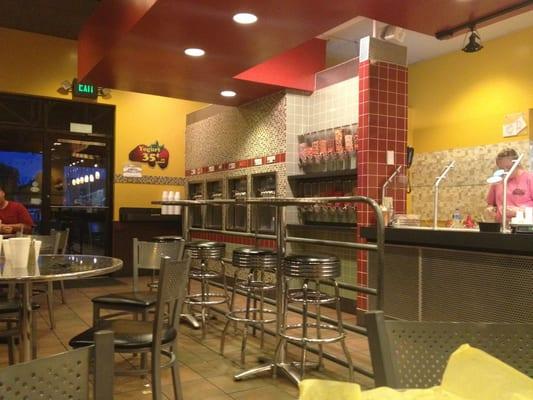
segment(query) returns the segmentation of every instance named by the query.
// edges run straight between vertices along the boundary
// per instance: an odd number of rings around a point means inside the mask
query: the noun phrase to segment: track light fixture
[[[440,40],[448,39],[454,36],[455,34],[479,25],[494,19],[501,17],[503,15],[512,13],[516,14],[518,10],[529,7],[533,4],[533,0],[523,0],[505,8],[501,9],[485,15],[474,20],[466,22],[451,28],[437,32],[435,33],[435,37]]]
[[[470,29],[470,34],[467,33],[466,37],[465,35],[465,44],[461,51],[463,51],[467,53],[471,53],[479,51],[483,48],[479,34],[473,25]],[[467,42],[466,44],[467,38],[468,36],[468,44]]]

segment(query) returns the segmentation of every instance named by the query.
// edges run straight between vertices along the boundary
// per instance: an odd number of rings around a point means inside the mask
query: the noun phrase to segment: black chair
[[[70,232],[68,228],[66,230],[60,231],[52,230],[50,235],[30,235],[33,239],[41,241],[41,247],[40,254],[65,254],[67,249],[69,234]],[[53,331],[55,328],[55,323],[53,301],[54,298],[53,293],[53,282],[36,282],[33,286],[33,296],[46,295],[47,304],[49,316],[50,326]],[[64,286],[64,282],[61,279],[60,284],[62,304],[66,303]]]
[[[161,267],[154,321],[145,321],[117,319],[102,319],[98,321],[98,325],[76,336],[70,341],[70,345],[75,348],[94,344],[94,333],[99,329],[108,329],[114,332],[115,353],[151,353],[151,365],[149,369],[141,368],[133,370],[117,370],[116,375],[145,375],[151,372],[152,390],[152,399],[157,400],[162,399],[160,369],[171,367],[175,398],[183,399],[180,382],[176,355],[178,330],[181,308],[185,297],[190,265],[190,258],[183,261],[172,260],[168,257],[163,257]]]
[[[5,323],[5,329],[0,330],[0,339],[6,341],[8,346],[8,360],[10,366],[15,363],[15,355],[16,340],[20,338],[21,334],[22,306],[20,302],[16,300],[2,300],[0,303],[0,323]],[[36,358],[37,352],[36,340],[37,324],[37,319],[32,317],[32,335],[33,339],[32,348],[32,358]],[[37,303],[32,303],[32,311],[38,310],[40,307]]]
[[[385,320],[383,311],[371,311],[366,314],[369,344],[376,386],[387,386],[400,389],[407,388],[428,388],[439,384],[449,357],[460,345],[467,343],[488,353],[529,376],[533,376],[533,323],[492,323],[470,322],[427,322],[392,320]]]
[[[183,258],[183,242],[178,241],[170,242],[154,242],[140,241],[135,238],[133,240],[133,257],[134,277],[133,292],[118,293],[114,293],[98,296],[92,299],[93,307],[93,326],[97,326],[98,322],[101,318],[113,318],[125,314],[133,314],[136,319],[140,316],[142,320],[146,320],[149,310],[155,307],[157,300],[157,293],[154,291],[138,291],[138,269],[143,268],[155,270],[160,268],[161,257],[164,256],[179,260]],[[118,312],[102,316],[101,310],[112,310]]]
[[[11,366],[0,370],[0,399],[59,399],[88,400],[90,391],[89,374],[91,367],[91,361],[94,357],[94,370],[93,399],[104,400],[113,400],[113,333],[101,331],[94,334],[95,346],[66,352],[56,355]]]

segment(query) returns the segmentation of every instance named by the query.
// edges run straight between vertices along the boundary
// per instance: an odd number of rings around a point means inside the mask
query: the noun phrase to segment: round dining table
[[[32,284],[35,282],[45,282],[86,278],[96,276],[109,274],[122,268],[123,263],[120,259],[102,256],[84,255],[42,255],[38,257],[37,265],[27,269],[19,270],[10,268],[5,266],[5,258],[0,256],[0,284],[15,284],[20,286],[22,298],[21,300],[22,314],[20,323],[21,327],[20,349],[22,361],[29,361],[31,358],[32,330],[32,309],[31,305],[32,301]]]

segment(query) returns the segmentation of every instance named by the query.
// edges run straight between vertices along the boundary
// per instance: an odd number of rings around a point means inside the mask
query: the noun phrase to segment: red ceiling
[[[82,28],[79,40],[79,77],[106,87],[226,105],[241,104],[285,87],[313,91],[313,74],[324,67],[325,42],[313,38],[357,16],[363,16],[431,35],[438,31],[458,25],[519,2],[515,0],[255,0],[105,0]],[[254,25],[238,25],[231,19],[236,12],[254,12],[260,20]],[[186,57],[182,52],[186,47],[199,47],[206,50],[206,55],[199,58]],[[230,99],[222,98],[218,93],[225,89],[235,90],[239,96]]]

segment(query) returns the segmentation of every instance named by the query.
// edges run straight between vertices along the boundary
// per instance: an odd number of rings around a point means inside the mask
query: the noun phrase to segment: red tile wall
[[[365,61],[359,64],[359,118],[357,172],[358,176],[358,195],[370,197],[379,201],[382,195],[381,188],[385,181],[394,171],[397,166],[401,165],[405,166],[406,160],[407,132],[407,86],[408,78],[407,67],[381,62]],[[359,251],[357,259],[358,267],[357,280],[359,285],[368,287],[368,254],[364,251]],[[387,192],[387,196],[392,196],[394,200],[393,204],[395,213],[406,213],[406,193],[404,188],[390,188]],[[375,223],[373,212],[368,206],[358,206],[358,226],[367,226]],[[357,307],[362,310],[368,310],[368,294],[358,294]],[[386,150],[393,150],[395,155],[395,165],[386,165]],[[358,240],[363,241],[358,234]]]

